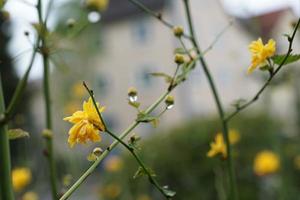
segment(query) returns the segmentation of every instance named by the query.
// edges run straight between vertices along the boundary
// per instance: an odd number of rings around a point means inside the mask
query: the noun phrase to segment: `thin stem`
[[[3,124],[1,125],[0,126],[0,175],[0,199],[7,200],[14,200],[14,196],[13,191],[11,179],[11,162],[10,153],[9,140],[7,132],[7,126]],[[3,97],[2,87],[1,74],[0,76],[0,112],[2,115],[5,111],[4,96]]]
[[[295,36],[298,29],[300,25],[300,17],[291,36],[288,37],[289,45],[287,52],[283,60],[282,61],[273,73],[272,72],[270,76],[268,79],[263,85],[260,89],[254,96],[253,98],[241,106],[237,108],[237,109],[227,116],[225,120],[228,121],[229,121],[240,112],[248,107],[258,100],[260,96],[271,82],[275,76],[282,68],[290,55],[291,55],[292,51],[292,47]]]
[[[175,28],[174,27],[174,25],[167,21],[162,17],[162,14],[158,13],[155,12],[147,7],[143,4],[137,0],[129,0],[130,2],[139,8],[143,11],[156,18],[157,19],[167,27],[171,29]],[[183,35],[184,38],[189,39],[192,37],[190,36],[185,33]]]
[[[228,125],[226,121],[225,119],[224,121],[224,111],[213,79],[209,70],[206,62],[203,56],[200,57],[200,62],[202,66],[209,83],[210,87],[212,91],[213,95],[217,108],[222,125],[223,132],[223,136],[225,140],[227,153],[228,157],[226,161],[227,161],[227,167],[230,184],[230,190],[229,199],[233,199],[233,200],[237,199],[237,190],[236,177],[234,169],[233,160],[231,150],[231,146],[229,140],[228,129]],[[184,0],[184,5],[189,28],[193,45],[196,49],[198,54],[202,54],[195,35],[194,28],[191,15],[189,0]]]
[[[43,60],[44,75],[43,76],[43,86],[44,98],[46,114],[46,128],[50,130],[52,130],[52,121],[51,102],[50,89],[49,72],[50,68],[49,61],[49,51],[47,46],[46,37],[45,39],[47,32],[47,20],[43,21],[42,12],[42,4],[41,0],[38,0],[37,7],[38,14],[39,20],[40,25],[43,27],[43,31],[40,36],[41,38],[41,52]],[[53,150],[53,137],[46,139],[47,157],[49,167],[51,191],[53,200],[59,199],[58,198],[57,185],[56,180],[57,174],[56,176],[56,171],[54,155]]]
[[[9,104],[6,111],[5,110],[4,116],[1,120],[0,118],[0,124],[4,124],[8,122],[13,116],[16,109],[19,103],[27,85],[29,75],[31,70],[34,63],[35,58],[37,53],[38,47],[36,46],[33,51],[28,67],[25,73],[22,78],[18,83],[17,87]],[[37,44],[40,42],[40,37],[39,39],[38,37],[36,45]]]
[[[110,151],[116,147],[119,143],[119,141],[118,140],[114,140],[113,142],[97,159],[81,176],[71,187],[60,199],[60,200],[64,200],[68,199],[71,195],[85,180],[96,168],[109,153]],[[151,113],[167,96],[170,92],[171,91],[167,91],[154,102],[145,112],[147,114]],[[122,140],[141,122],[135,121],[125,130],[124,130],[118,138],[121,140]]]

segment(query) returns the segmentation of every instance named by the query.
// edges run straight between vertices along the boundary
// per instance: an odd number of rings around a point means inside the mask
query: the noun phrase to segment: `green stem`
[[[275,76],[282,68],[290,55],[291,55],[292,51],[292,47],[295,36],[298,29],[300,25],[300,17],[291,36],[288,37],[289,45],[287,52],[283,60],[282,61],[273,73],[272,72],[270,76],[268,79],[261,88],[254,96],[251,100],[247,102],[238,108],[226,117],[225,121],[229,121],[240,112],[248,107],[258,100],[260,96],[267,87],[271,82]]]
[[[42,27],[43,25],[43,31],[40,36],[41,38],[41,48],[40,48],[43,60],[44,75],[43,80],[43,87],[44,97],[46,117],[46,128],[51,131],[52,131],[52,120],[51,103],[49,73],[50,68],[49,61],[49,50],[47,46],[46,36],[47,32],[47,20],[43,21],[42,12],[42,1],[38,0],[37,7],[39,22]],[[56,178],[57,177],[53,149],[53,137],[51,137],[46,139],[47,157],[49,168],[50,177],[50,181],[52,197],[53,200],[57,200],[58,196]]]
[[[51,102],[50,95],[49,74],[49,60],[48,55],[44,54],[43,55],[44,73],[43,84],[44,90],[43,88],[44,93],[44,97],[46,114],[46,128],[50,130],[52,130],[52,123]],[[53,152],[53,137],[46,139],[47,157],[49,165],[50,176],[50,180],[52,196],[53,199],[58,199],[57,193],[56,176],[57,178],[56,173],[55,162]]]
[[[213,95],[217,108],[222,125],[223,132],[223,136],[225,140],[228,158],[227,159],[227,167],[230,184],[230,188],[229,199],[233,199],[234,200],[238,198],[237,192],[237,188],[236,179],[234,168],[230,142],[229,143],[228,126],[227,122],[225,119],[224,111],[216,88],[212,77],[205,60],[204,57],[200,57],[200,61],[204,71],[209,83],[210,87],[212,91]],[[199,46],[195,36],[194,27],[192,21],[191,13],[190,9],[189,0],[184,0],[184,5],[188,22],[188,24],[191,36],[191,40],[199,55],[201,55],[202,54]]]
[[[95,100],[93,91],[89,89],[85,82],[83,82],[84,87],[85,87],[89,94],[92,99],[94,107],[95,107],[97,113],[100,120],[103,124],[104,126],[104,130],[99,129],[99,131],[104,131],[106,132],[112,137],[126,148],[134,157],[147,175],[149,179],[150,183],[151,183],[168,199],[169,197],[164,191],[162,187],[159,185],[157,181],[150,172],[147,168],[144,163],[140,158],[135,152],[133,147],[131,147],[127,144],[121,139],[116,136],[116,134],[115,134],[109,130],[108,129],[107,127],[100,111]]]
[[[81,176],[69,189],[60,199],[61,200],[65,200],[69,198],[72,194],[85,180],[97,167],[106,157],[112,149],[114,149],[119,143],[119,141],[118,140],[114,140],[114,141],[97,159]],[[167,91],[155,102],[144,112],[147,114],[148,114],[152,112],[167,96],[170,92],[171,91]],[[118,138],[121,140],[122,140],[137,126],[140,122],[135,121],[124,131],[122,133]]]
[[[11,164],[10,153],[9,140],[7,132],[7,128],[6,125],[0,125],[0,177],[0,194],[0,199],[7,200],[14,200],[14,196],[12,187],[11,176]],[[1,74],[0,76],[0,112],[2,115],[5,111],[4,97],[3,94],[2,87]]]

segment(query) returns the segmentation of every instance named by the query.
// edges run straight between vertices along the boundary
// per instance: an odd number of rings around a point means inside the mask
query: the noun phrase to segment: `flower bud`
[[[129,101],[132,103],[136,102],[138,98],[137,96],[138,92],[137,91],[134,87],[131,87],[128,89],[128,93]]]
[[[46,139],[52,139],[53,135],[53,132],[52,131],[48,129],[44,129],[42,132],[42,136]]]
[[[67,27],[69,28],[73,28],[75,26],[76,22],[76,20],[72,18],[69,18],[66,22]]]
[[[103,152],[103,150],[99,147],[97,147],[93,149],[93,154],[96,156],[100,156]]]
[[[165,102],[166,106],[167,109],[171,109],[174,105],[174,97],[170,95],[166,98]]]
[[[175,63],[179,64],[183,64],[185,62],[185,58],[184,55],[180,54],[175,54],[175,58],[174,59]]]
[[[173,32],[176,37],[181,37],[183,35],[184,31],[183,27],[179,26],[175,26],[173,29]]]

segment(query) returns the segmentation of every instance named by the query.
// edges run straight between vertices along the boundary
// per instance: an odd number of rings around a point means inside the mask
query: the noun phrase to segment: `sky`
[[[17,75],[22,76],[28,65],[31,53],[32,44],[34,40],[34,37],[29,37],[29,41],[24,35],[24,32],[27,31],[33,33],[30,23],[37,22],[37,14],[34,6],[38,0],[8,0],[5,6],[5,10],[9,11],[11,18],[12,22],[11,31],[11,36],[12,36],[9,47],[9,50],[13,58],[17,57],[19,59],[14,59],[14,64],[17,70]],[[268,12],[275,11],[279,9],[286,8],[291,8],[296,15],[300,16],[300,0],[220,0],[228,14],[237,17],[244,18],[248,18],[252,16],[256,16]],[[42,69],[39,64],[41,62],[41,58],[37,59],[30,75],[30,79],[37,79],[41,78],[42,74]],[[54,0],[53,8],[57,7],[69,0]],[[51,17],[49,21],[49,27],[53,26],[55,22],[55,18]],[[43,0],[44,8],[49,1],[50,0]],[[29,34],[32,36],[34,34]]]

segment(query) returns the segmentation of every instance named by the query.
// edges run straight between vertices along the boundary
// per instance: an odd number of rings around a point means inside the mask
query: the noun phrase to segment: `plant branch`
[[[223,131],[222,131],[224,139],[226,144],[226,148],[228,157],[227,162],[227,167],[230,184],[230,192],[229,197],[234,200],[237,199],[237,187],[235,174],[232,155],[231,152],[231,146],[229,140],[228,129],[228,125],[224,118],[225,117],[223,107],[220,99],[213,79],[209,70],[206,62],[203,56],[200,57],[200,62],[210,85],[217,108],[222,125],[222,127]],[[191,12],[189,2],[189,0],[183,0],[187,19],[188,20],[188,24],[191,36],[191,40],[193,44],[197,51],[197,54],[202,55],[200,48],[196,39],[196,37],[192,20]]]
[[[239,107],[225,118],[226,121],[229,121],[240,112],[248,107],[258,100],[260,96],[271,82],[275,76],[282,68],[290,55],[291,55],[292,51],[293,42],[297,31],[300,25],[300,18],[299,18],[294,30],[291,37],[290,35],[288,38],[289,46],[286,54],[283,60],[282,61],[273,73],[272,72],[270,76],[267,80],[263,85],[259,91],[255,94],[253,98],[246,103]]]
[[[1,157],[0,164],[0,195],[0,199],[7,200],[14,200],[14,196],[11,179],[11,166],[10,149],[9,140],[7,132],[7,127],[5,124],[1,124],[0,127],[0,159]],[[5,113],[4,97],[2,89],[2,85],[1,74],[0,77],[0,114]]]

